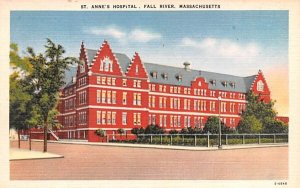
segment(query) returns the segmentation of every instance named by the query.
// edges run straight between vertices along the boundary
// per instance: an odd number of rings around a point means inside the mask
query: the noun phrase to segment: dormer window
[[[223,81],[222,83],[224,87],[227,87],[228,84],[227,81]]]
[[[162,75],[163,79],[167,80],[168,78],[168,74],[167,73],[163,73]]]
[[[152,77],[157,79],[157,73],[158,72],[154,71],[150,74],[152,74]]]
[[[230,84],[232,88],[235,88],[236,87],[236,83],[235,82],[231,82]]]
[[[199,87],[201,87],[201,81],[199,81],[198,84]]]
[[[210,83],[214,86],[216,86],[216,80],[210,80]]]
[[[176,77],[179,82],[183,81],[182,80],[182,75],[177,75]]]
[[[257,91],[263,91],[264,89],[264,84],[261,80],[257,82]]]

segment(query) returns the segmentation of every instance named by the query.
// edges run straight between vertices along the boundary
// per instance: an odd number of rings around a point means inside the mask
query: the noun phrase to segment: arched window
[[[113,66],[112,61],[107,57],[105,57],[102,61],[100,66],[100,70],[103,71],[108,72],[108,71],[112,72]]]
[[[257,91],[263,91],[264,89],[264,84],[261,80],[257,82]]]
[[[81,63],[80,66],[80,73],[86,72],[85,71],[85,64],[82,60],[80,63]]]

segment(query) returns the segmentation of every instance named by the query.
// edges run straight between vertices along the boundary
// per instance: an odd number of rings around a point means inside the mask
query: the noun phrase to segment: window
[[[136,76],[139,72],[139,68],[138,65],[136,65],[135,70],[135,71]]]
[[[210,83],[214,86],[216,86],[216,80],[211,80]]]
[[[107,103],[110,104],[111,102],[111,91],[107,91]]]
[[[127,125],[127,112],[122,112],[122,125]]]
[[[264,84],[261,80],[257,82],[257,91],[263,91],[264,89]]]
[[[123,92],[123,96],[122,99],[123,105],[126,105],[127,103],[127,92]]]
[[[101,84],[101,77],[99,76],[97,76],[97,84]]]
[[[152,96],[152,107],[155,107],[155,96]]]
[[[104,90],[102,90],[101,101],[102,103],[106,103],[106,91]]]
[[[101,111],[97,111],[97,124],[101,124]]]
[[[226,102],[221,102],[221,112],[226,112]]]
[[[152,72],[152,77],[155,78],[157,78],[157,72],[155,71]]]
[[[112,104],[116,104],[116,91],[112,91]]]
[[[111,124],[111,112],[109,110],[107,113],[107,124]]]
[[[116,78],[112,78],[112,85],[116,85]]]
[[[101,101],[101,90],[97,90],[97,103],[100,103]]]
[[[107,85],[111,85],[111,77],[107,77]]]
[[[106,112],[104,111],[102,111],[102,124],[106,124]]]
[[[101,80],[102,78],[101,82],[104,86],[106,83],[106,77],[102,77]]]
[[[80,73],[86,72],[85,71],[85,64],[82,60],[80,63],[81,63],[80,66]]]
[[[122,82],[122,84],[123,86],[127,86],[127,79],[123,79]]]
[[[111,60],[107,57],[105,57],[102,61],[100,66],[100,70],[103,71],[104,70],[106,72],[112,72],[113,66],[113,64]]]

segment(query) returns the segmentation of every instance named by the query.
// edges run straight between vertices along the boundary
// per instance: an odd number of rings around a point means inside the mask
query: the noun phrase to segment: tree
[[[45,54],[36,54],[32,48],[28,48],[27,51],[29,55],[28,60],[32,67],[32,71],[30,75],[28,75],[28,83],[31,87],[31,93],[33,97],[33,101],[43,121],[44,135],[44,146],[43,151],[47,153],[47,138],[49,122],[49,116],[50,112],[56,108],[57,103],[59,95],[59,90],[64,84],[64,74],[69,65],[73,63],[79,63],[75,58],[67,57],[62,57],[65,52],[64,48],[60,45],[57,45],[48,38],[45,47]]]
[[[241,133],[261,133],[263,129],[263,125],[262,124],[254,115],[249,115],[251,116],[243,116],[238,125],[238,132]]]
[[[209,116],[206,122],[203,130],[205,131],[203,132],[207,132],[205,133],[209,132],[213,134],[218,134],[219,132],[219,117],[214,116],[210,116],[210,118]],[[224,130],[226,126],[225,125],[222,121],[221,123],[221,129]]]
[[[18,146],[20,149],[20,130],[28,129],[28,122],[31,118],[31,114],[29,110],[30,110],[32,104],[31,102],[32,98],[29,94],[24,91],[26,87],[23,87],[23,80],[18,76],[19,75],[15,73],[10,76],[10,101],[9,116],[10,120],[9,122],[10,128],[14,128],[17,130],[18,136]]]
[[[122,140],[122,136],[125,132],[125,130],[121,128],[120,127],[117,131],[120,135],[120,136]]]
[[[157,125],[148,125],[145,130],[145,134],[163,134],[165,133],[164,129]]]
[[[137,137],[138,135],[139,134],[144,134],[145,133],[145,129],[143,127],[139,128],[136,128],[136,127],[132,129],[131,132],[131,133],[136,135]]]
[[[264,132],[267,133],[271,133],[269,134],[276,133],[288,133],[288,124],[287,126],[284,122],[277,120],[271,119],[267,119],[266,121],[266,125],[264,127]]]
[[[188,134],[188,129],[187,128],[183,128],[180,132],[180,134]]]
[[[26,85],[26,75],[31,74],[32,68],[29,63],[28,59],[25,56],[24,58],[20,57],[17,44],[12,43],[10,46],[10,66],[14,72],[9,76],[10,86],[9,93],[10,91],[10,96],[9,103],[10,101],[9,116],[10,119],[9,124],[10,128],[16,128],[18,135],[18,146],[20,149],[20,130],[26,130],[30,128],[30,120],[34,119],[34,115],[31,111],[33,107],[32,96],[28,92],[28,85]]]
[[[176,130],[171,130],[170,129],[169,134],[177,134],[180,133]]]
[[[287,127],[281,126],[283,123],[275,119],[275,118],[277,114],[274,108],[275,101],[265,102],[260,100],[260,96],[259,95],[255,95],[251,90],[248,94],[247,92],[246,98],[248,102],[246,106],[246,110],[242,113],[241,117],[241,121],[239,123],[238,130],[239,132],[250,133],[258,133],[262,132],[269,133],[279,133],[283,132],[287,130]]]
[[[105,131],[102,129],[98,129],[95,131],[96,135],[97,135],[102,138],[105,136]],[[103,139],[102,140],[103,142]]]

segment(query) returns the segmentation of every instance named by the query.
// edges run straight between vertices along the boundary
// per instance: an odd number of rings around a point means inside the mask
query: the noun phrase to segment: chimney
[[[72,83],[75,83],[76,81],[76,77],[73,76],[72,79]]]
[[[186,62],[183,63],[184,67],[185,70],[188,71],[190,70],[190,63],[186,61]]]

